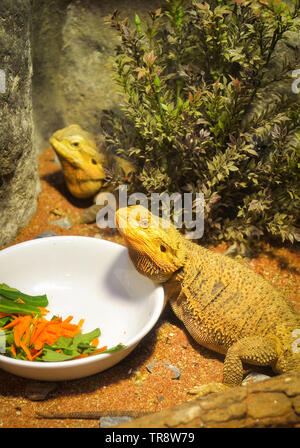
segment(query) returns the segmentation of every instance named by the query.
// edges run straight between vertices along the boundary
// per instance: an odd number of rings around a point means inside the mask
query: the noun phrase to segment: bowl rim
[[[28,367],[46,369],[54,369],[66,367],[71,367],[81,366],[85,364],[93,364],[99,361],[99,359],[106,359],[112,357],[121,352],[119,350],[113,353],[99,354],[79,359],[72,360],[48,362],[38,361],[20,360],[8,357],[0,353],[0,368],[2,363],[18,366],[22,365]],[[46,242],[46,240],[55,239],[59,236],[59,240],[82,240],[88,240],[92,241],[96,244],[104,244],[108,246],[117,246],[124,249],[128,252],[126,247],[112,241],[92,237],[75,235],[56,235],[24,241],[0,250],[0,258],[2,253],[15,250],[21,246],[27,246],[38,245]],[[136,345],[149,333],[156,323],[160,316],[164,306],[164,290],[162,285],[158,284],[154,284],[158,297],[155,302],[154,312],[149,320],[140,332],[129,340],[122,351],[132,348]],[[129,259],[132,265],[130,258]]]

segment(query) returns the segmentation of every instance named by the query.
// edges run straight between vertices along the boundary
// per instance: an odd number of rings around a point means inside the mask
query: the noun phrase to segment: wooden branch
[[[277,427],[300,427],[300,373],[280,375],[268,380],[234,388],[218,394],[213,394],[187,402],[179,406],[171,408],[121,424],[115,427],[123,428],[200,428]]]

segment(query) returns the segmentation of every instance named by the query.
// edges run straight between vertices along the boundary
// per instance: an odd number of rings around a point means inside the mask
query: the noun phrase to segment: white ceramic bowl
[[[120,245],[95,238],[72,236],[55,236],[24,242],[0,251],[0,283],[5,283],[28,294],[37,295],[46,293],[49,301],[48,308],[52,314],[59,315],[65,318],[70,315],[74,316],[72,322],[77,323],[82,318],[86,319],[81,332],[85,333],[99,327],[101,331],[99,346],[113,347],[122,341],[126,348],[111,354],[101,354],[76,360],[48,363],[16,360],[0,354],[0,368],[19,376],[33,379],[53,381],[80,378],[100,372],[111,367],[126,357],[152,328],[158,319],[163,308],[164,296],[163,289],[136,272],[128,256],[127,249]]]

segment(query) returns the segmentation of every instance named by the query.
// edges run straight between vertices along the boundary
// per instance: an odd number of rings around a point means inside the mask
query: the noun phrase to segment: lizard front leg
[[[201,386],[193,392],[198,396],[203,396],[208,394],[222,391],[232,387],[241,385],[243,377],[243,361],[251,364],[263,366],[274,365],[278,358],[278,355],[275,342],[271,339],[258,336],[253,336],[240,339],[229,348],[226,355],[223,368],[223,383],[210,383]]]

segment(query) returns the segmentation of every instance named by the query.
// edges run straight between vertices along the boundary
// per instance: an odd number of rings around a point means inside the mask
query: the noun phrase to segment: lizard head
[[[116,213],[116,221],[120,234],[124,237],[129,253],[130,257],[138,272],[155,281],[160,282],[167,281],[173,274],[184,266],[185,260],[185,240],[173,225],[167,221],[150,213],[147,209],[139,205],[119,209]]]
[[[104,155],[98,152],[94,137],[77,125],[71,125],[63,129],[57,131],[50,137],[50,142],[60,161],[65,178],[67,186],[72,195],[79,198],[88,198],[93,196],[98,192],[102,185],[105,178],[105,172],[103,167],[106,163],[106,159]]]

